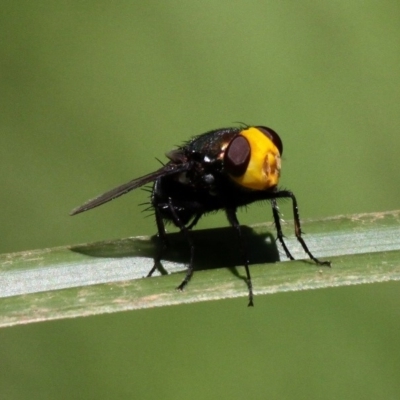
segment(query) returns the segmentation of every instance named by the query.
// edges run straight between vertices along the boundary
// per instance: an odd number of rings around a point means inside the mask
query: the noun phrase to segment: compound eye
[[[233,176],[238,177],[245,173],[250,160],[251,152],[250,144],[246,138],[242,136],[236,136],[230,143],[225,152],[224,161],[224,166],[226,171]]]
[[[256,128],[258,129],[270,139],[278,149],[280,154],[281,156],[283,152],[283,145],[281,140],[279,136],[275,131],[270,128],[262,126],[257,126]]]

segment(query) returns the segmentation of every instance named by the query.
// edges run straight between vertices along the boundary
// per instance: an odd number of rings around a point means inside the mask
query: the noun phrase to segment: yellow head
[[[267,190],[277,185],[279,180],[281,167],[282,142],[277,133],[269,128],[259,126],[257,127],[249,127],[243,130],[230,142],[225,151],[224,156],[224,167],[231,179],[244,188],[256,190]]]

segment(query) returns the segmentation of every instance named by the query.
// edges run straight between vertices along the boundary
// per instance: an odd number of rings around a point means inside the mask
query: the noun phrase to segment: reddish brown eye
[[[281,156],[283,152],[283,145],[281,140],[279,136],[275,131],[270,128],[262,126],[257,126],[256,128],[258,129],[268,137],[274,144],[278,149],[280,154]]]
[[[250,145],[248,141],[245,137],[241,136],[236,136],[230,143],[225,152],[224,161],[224,166],[227,172],[232,175],[237,177],[242,175],[245,173],[250,160],[251,152]]]

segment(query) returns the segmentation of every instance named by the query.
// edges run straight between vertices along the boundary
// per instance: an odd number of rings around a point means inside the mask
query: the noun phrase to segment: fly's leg
[[[194,270],[193,266],[194,258],[194,246],[192,238],[188,229],[182,222],[177,214],[174,206],[172,202],[171,198],[169,198],[168,206],[170,211],[173,218],[173,221],[177,227],[178,227],[185,237],[189,245],[190,249],[190,261],[187,270],[186,275],[182,282],[177,288],[179,290],[183,290],[189,282],[192,277]]]
[[[285,242],[284,241],[284,237],[281,226],[279,210],[276,200],[277,199],[272,199],[271,202],[273,214],[274,221],[277,232],[277,238],[281,244],[285,252],[287,257],[291,260],[294,260],[294,258],[291,254]]]
[[[159,268],[161,264],[161,260],[163,252],[165,251],[168,245],[168,241],[163,220],[159,210],[156,206],[155,211],[156,223],[158,231],[158,236],[160,243],[161,241],[158,251],[157,255],[154,260],[154,264],[152,268],[149,272],[147,276],[148,277],[150,277],[155,271],[155,270]]]
[[[301,235],[302,235],[300,220],[299,215],[298,206],[296,198],[292,192],[287,190],[281,190],[273,194],[275,198],[289,198],[292,200],[294,221],[295,233],[297,239],[300,243],[303,249],[314,262],[319,265],[328,266],[332,265],[330,261],[321,261],[315,257],[313,255],[308,248],[306,244]],[[274,215],[275,223],[277,222],[277,219],[275,218],[274,203],[272,203],[272,207]],[[277,227],[278,235],[278,239],[279,237],[280,221],[278,223]],[[278,215],[278,222],[279,220],[279,213]],[[282,238],[281,243],[284,242]],[[287,249],[285,249],[285,250],[287,254]]]
[[[243,260],[246,273],[246,281],[248,289],[249,295],[249,301],[248,306],[254,306],[253,299],[253,290],[250,272],[249,267],[249,263],[246,243],[243,237],[239,222],[236,215],[236,209],[232,208],[227,208],[226,213],[228,220],[231,225],[235,230],[237,234],[239,242],[239,249]]]
[[[202,213],[198,213],[193,220],[187,227],[188,230],[191,230],[198,222],[202,216],[203,215]]]

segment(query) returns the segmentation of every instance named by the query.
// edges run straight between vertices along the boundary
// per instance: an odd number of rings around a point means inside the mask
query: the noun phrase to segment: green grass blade
[[[156,251],[155,239],[143,237],[81,245],[0,255],[0,327],[39,321],[73,317],[234,297],[247,297],[243,268],[238,265],[237,240],[230,228],[215,229],[193,232],[196,249],[196,271],[192,280],[184,292],[173,290],[183,279],[188,252],[187,246],[179,234],[169,234],[171,243],[170,250],[166,252],[163,267],[172,274],[143,279],[153,265],[153,257]],[[243,228],[249,248],[253,284],[256,304],[258,295],[272,293],[387,281],[400,279],[400,211],[342,216],[316,221],[303,221],[304,236],[312,252],[318,257],[332,261],[332,268],[318,267],[309,261],[275,262],[286,259],[275,245],[273,225],[263,225]],[[294,237],[289,234],[292,224],[288,222],[285,226],[288,245],[295,257],[300,259],[306,256]],[[243,307],[248,303],[244,298]]]

